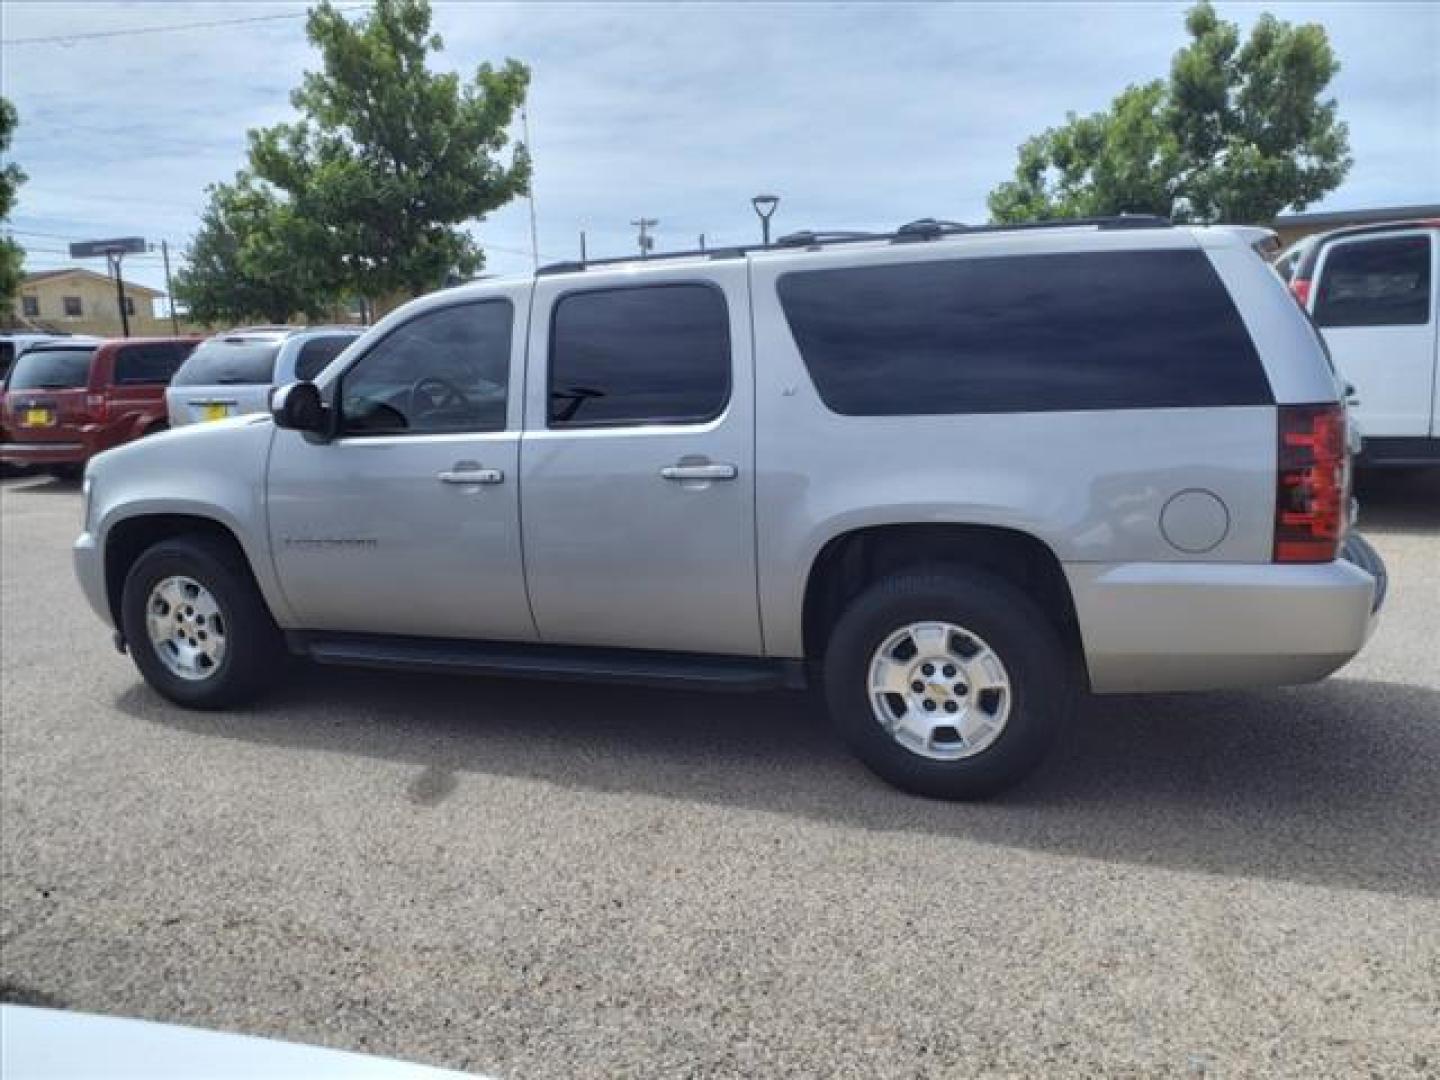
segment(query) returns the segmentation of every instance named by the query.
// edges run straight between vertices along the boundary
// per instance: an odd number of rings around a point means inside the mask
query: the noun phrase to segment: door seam
[[[522,353],[519,427],[517,433],[516,501],[517,515],[517,540],[519,547],[522,588],[536,641],[545,644],[545,639],[534,610],[530,587],[525,522],[526,507],[524,478],[527,464],[530,372],[534,339],[536,294],[538,290],[536,280],[532,277],[529,286],[529,297],[526,309],[524,347]]]

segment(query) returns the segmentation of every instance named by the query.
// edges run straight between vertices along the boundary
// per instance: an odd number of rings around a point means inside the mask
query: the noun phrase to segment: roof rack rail
[[[965,223],[928,217],[909,222],[899,227],[895,234],[895,239],[935,239],[947,232],[952,232],[968,228]]]
[[[1155,215],[1122,213],[1118,215],[1046,220],[1008,224],[979,225],[973,226],[927,218],[917,220],[900,227],[893,236],[894,242],[911,242],[921,240],[931,240],[949,236],[1040,230],[1054,228],[1093,227],[1103,230],[1173,228],[1173,222],[1168,218]]]
[[[783,248],[796,247],[806,247],[831,243],[887,239],[890,234],[855,230],[802,230],[779,237],[771,246]]]
[[[886,241],[897,243],[924,241],[956,236],[1077,227],[1093,227],[1103,230],[1173,228],[1171,219],[1154,215],[1122,213],[1118,215],[991,225],[968,225],[958,222],[929,218],[918,219],[901,226],[893,232],[875,232],[848,230],[804,230],[784,235],[770,244],[735,245],[722,248],[680,250],[642,256],[634,255],[558,262],[537,268],[536,276],[578,272],[593,268],[687,258],[716,260],[739,258],[752,252],[808,248],[851,243]]]
[[[596,259],[562,261],[541,266],[536,271],[537,277],[563,273],[579,272],[592,268],[686,258],[705,258],[713,260],[737,258],[752,250],[763,250],[765,245],[758,244],[700,249],[689,249],[641,255],[616,256]]]

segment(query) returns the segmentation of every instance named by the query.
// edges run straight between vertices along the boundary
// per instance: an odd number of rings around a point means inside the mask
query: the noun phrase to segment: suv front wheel
[[[126,576],[121,605],[122,624],[132,657],[147,682],[167,699],[194,708],[221,708],[244,703],[257,695],[283,655],[281,637],[239,553],[223,541],[204,535],[187,535],[161,541],[143,552]]]
[[[846,607],[829,641],[824,662],[824,683],[830,713],[844,739],[874,772],[904,790],[932,797],[957,799],[985,797],[1019,781],[1038,764],[1075,708],[1072,666],[1053,624],[1029,596],[994,575],[959,568],[883,578]]]

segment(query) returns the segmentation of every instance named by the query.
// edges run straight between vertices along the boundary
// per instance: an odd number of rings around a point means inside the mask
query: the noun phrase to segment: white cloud
[[[592,254],[633,248],[632,217],[659,217],[661,246],[690,245],[702,230],[714,244],[751,239],[758,229],[747,199],[761,189],[782,194],[778,227],[879,227],[926,215],[983,220],[985,193],[1010,173],[1019,141],[1074,112],[1097,110],[1127,84],[1162,75],[1183,37],[1183,4],[705,5],[440,5],[435,20],[448,45],[441,63],[462,70],[513,55],[534,67],[531,108],[542,257],[570,257],[584,227]],[[192,230],[206,183],[228,178],[243,160],[245,129],[288,115],[288,93],[312,58],[299,18],[229,27],[4,49],[0,84],[23,116],[13,153],[30,174],[14,227],[64,234],[138,233],[182,243]],[[1287,21],[1321,21],[1345,64],[1333,87],[1350,127],[1356,167],[1326,207],[1434,201],[1440,188],[1440,7],[1424,4],[1267,5]],[[0,29],[5,39],[304,11],[301,4],[7,4]],[[529,242],[527,207],[514,203],[478,227],[493,271],[524,270]],[[1222,15],[1249,25],[1262,7],[1221,4]],[[142,259],[135,276],[154,282],[158,264]]]

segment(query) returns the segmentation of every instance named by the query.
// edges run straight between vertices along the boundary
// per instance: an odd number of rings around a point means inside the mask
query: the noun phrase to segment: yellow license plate
[[[229,406],[224,404],[208,404],[203,407],[202,419],[205,421],[211,421],[225,419],[229,414]]]
[[[25,411],[23,425],[31,427],[48,426],[52,424],[53,418],[51,410],[40,408],[30,408]]]

